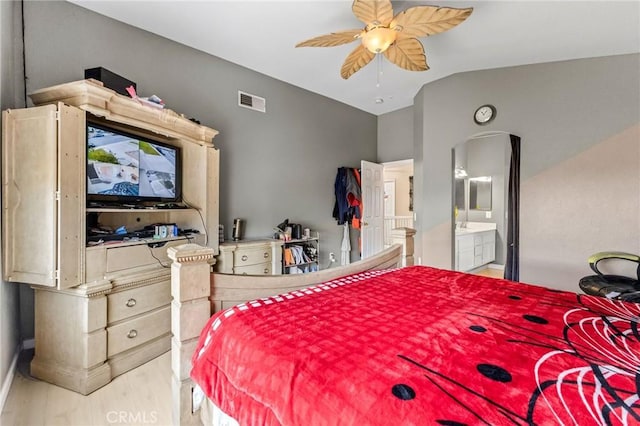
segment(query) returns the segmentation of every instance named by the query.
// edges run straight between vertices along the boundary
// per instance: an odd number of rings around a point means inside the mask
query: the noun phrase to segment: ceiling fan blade
[[[367,25],[377,22],[381,25],[386,25],[390,23],[393,18],[393,12],[392,5],[390,0],[354,0],[352,7],[352,10],[355,16],[361,21]]]
[[[347,79],[356,72],[362,68],[370,62],[374,58],[375,54],[366,49],[361,43],[349,55],[346,59],[341,69],[341,75],[343,79]]]
[[[294,47],[331,47],[349,43],[354,41],[362,32],[361,28],[356,30],[348,30],[320,36],[299,43]]]
[[[406,38],[428,36],[446,31],[458,25],[471,15],[473,8],[468,8],[462,9],[432,6],[416,6],[399,13],[393,19],[391,26],[399,31],[398,36],[399,39]]]
[[[384,53],[388,60],[401,68],[412,71],[425,71],[429,69],[422,44],[414,38],[399,40],[387,49]]]

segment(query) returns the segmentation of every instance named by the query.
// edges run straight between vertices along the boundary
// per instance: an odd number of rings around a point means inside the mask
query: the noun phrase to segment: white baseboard
[[[35,347],[35,339],[31,338],[33,339],[27,339],[23,341],[22,346],[22,350],[34,349]]]
[[[505,265],[494,264],[492,263],[493,264],[489,264],[486,266],[490,269],[503,270],[505,269]]]
[[[4,408],[5,402],[8,397],[12,382],[15,375],[18,360],[21,350],[21,345],[17,345],[11,364],[9,368],[6,376],[2,384],[2,387],[0,391],[0,413]]]

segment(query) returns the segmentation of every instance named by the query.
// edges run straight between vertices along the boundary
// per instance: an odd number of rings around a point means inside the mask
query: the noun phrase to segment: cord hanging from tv
[[[128,204],[143,205],[148,202],[176,203],[181,201],[181,174],[180,149],[160,142],[94,123],[87,123],[87,201],[92,202],[100,202],[117,205]]]

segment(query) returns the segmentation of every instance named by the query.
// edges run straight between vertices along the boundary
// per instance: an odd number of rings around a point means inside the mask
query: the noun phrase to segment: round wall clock
[[[492,105],[486,104],[488,105],[483,105],[476,109],[474,115],[474,119],[475,123],[480,125],[484,125],[488,123],[494,119],[496,115],[496,108]]]

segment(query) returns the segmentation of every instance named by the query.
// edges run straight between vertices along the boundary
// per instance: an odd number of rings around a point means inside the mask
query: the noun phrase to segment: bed
[[[449,425],[480,424],[636,424],[640,422],[640,403],[638,399],[640,349],[637,322],[640,312],[639,305],[422,266],[392,267],[386,267],[335,277],[303,290],[292,290],[222,309],[207,321],[192,349],[189,376],[217,408],[242,424],[329,424],[432,424]]]

